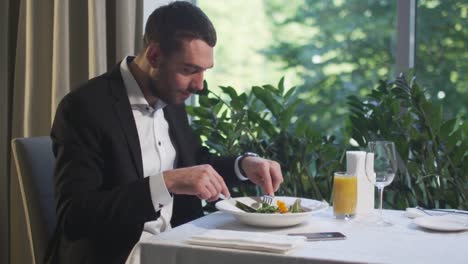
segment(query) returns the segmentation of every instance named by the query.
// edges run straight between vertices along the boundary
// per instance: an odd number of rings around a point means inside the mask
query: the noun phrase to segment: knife
[[[427,209],[419,206],[415,208],[421,209],[427,211],[433,211],[449,213],[460,214],[468,215],[468,211],[465,211],[453,209]]]
[[[253,213],[257,212],[257,210],[250,206],[237,200],[236,201],[235,206],[245,212]],[[221,193],[218,196],[218,198],[224,200],[229,200],[233,198],[231,197],[227,197]]]

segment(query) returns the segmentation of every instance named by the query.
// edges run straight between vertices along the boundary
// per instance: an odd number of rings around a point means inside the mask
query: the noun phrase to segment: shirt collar
[[[135,57],[130,56],[126,56],[120,63],[120,69],[122,76],[123,80],[127,93],[131,106],[148,106],[156,110],[164,108],[167,104],[160,99],[158,99],[155,106],[150,106],[144,96],[139,86],[130,70],[128,65]]]

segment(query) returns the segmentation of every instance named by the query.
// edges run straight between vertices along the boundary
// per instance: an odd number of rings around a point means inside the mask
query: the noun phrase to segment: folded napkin
[[[210,230],[201,234],[195,235],[186,241],[192,244],[217,247],[239,249],[277,253],[285,253],[297,247],[303,246],[306,242],[306,238],[301,236],[292,236],[255,232],[235,231],[227,230]]]

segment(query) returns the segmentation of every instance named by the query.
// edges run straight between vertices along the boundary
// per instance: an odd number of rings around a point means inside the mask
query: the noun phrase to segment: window
[[[447,0],[443,1],[431,0],[420,0],[417,5],[416,42],[416,76],[432,98],[440,101],[444,109],[445,115],[451,117],[467,115],[468,91],[468,51],[467,47],[468,39],[468,3],[465,1]]]
[[[217,90],[216,87],[220,85],[227,86],[232,86],[240,91],[245,91],[253,85],[261,85],[269,83],[277,83],[283,74],[287,74],[287,71],[281,69],[281,63],[271,60],[263,53],[270,43],[273,37],[270,27],[271,23],[265,8],[264,1],[253,0],[225,1],[220,1],[198,0],[197,3],[202,10],[210,17],[217,31],[218,40],[215,49],[215,67],[207,73],[206,78],[210,89]]]
[[[308,102],[298,109],[299,116],[310,120],[311,124],[328,134],[342,135],[347,113],[346,97],[351,94],[362,96],[375,87],[379,80],[393,78],[396,74],[396,50],[407,49],[415,50],[414,66],[417,79],[428,92],[428,97],[436,98],[443,104],[446,116],[461,116],[467,114],[468,86],[468,53],[466,46],[468,39],[468,4],[460,0],[408,0],[381,0],[362,1],[328,0],[306,1],[258,0],[219,1],[200,0],[196,2],[212,20],[218,32],[218,43],[215,49],[215,67],[206,73],[206,79],[211,90],[217,91],[217,86],[232,86],[239,91],[247,91],[252,85],[276,84],[283,75],[286,79],[286,86],[300,86],[299,95]],[[407,41],[408,47],[397,47],[397,35],[401,36],[401,28],[396,26],[398,22],[414,21],[416,14],[416,41]],[[145,0],[145,18],[158,5],[171,1],[165,0],[152,2]],[[415,3],[417,8],[410,19],[401,15]],[[414,39],[414,31],[409,30],[410,38]],[[405,53],[412,57],[413,52]]]
[[[206,78],[211,87],[219,85],[231,85],[243,89],[253,85],[276,84],[281,76],[286,75],[286,84],[300,86],[300,96],[307,100],[307,104],[300,106],[299,112],[302,117],[310,119],[311,124],[324,131],[335,134],[340,134],[339,130],[343,128],[347,114],[346,97],[351,94],[364,94],[376,85],[379,79],[387,79],[393,75],[396,28],[395,24],[396,12],[396,1],[355,1],[333,0],[312,1],[256,0],[220,1],[198,0],[198,4],[213,21],[219,35],[219,42],[216,48],[216,66]]]

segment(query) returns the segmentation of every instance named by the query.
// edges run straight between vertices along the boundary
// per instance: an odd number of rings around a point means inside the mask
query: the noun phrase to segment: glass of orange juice
[[[357,179],[356,175],[348,174],[345,172],[334,172],[333,191],[333,206],[334,214],[335,218],[339,219],[343,219],[347,220],[353,218],[355,214],[357,202]]]

